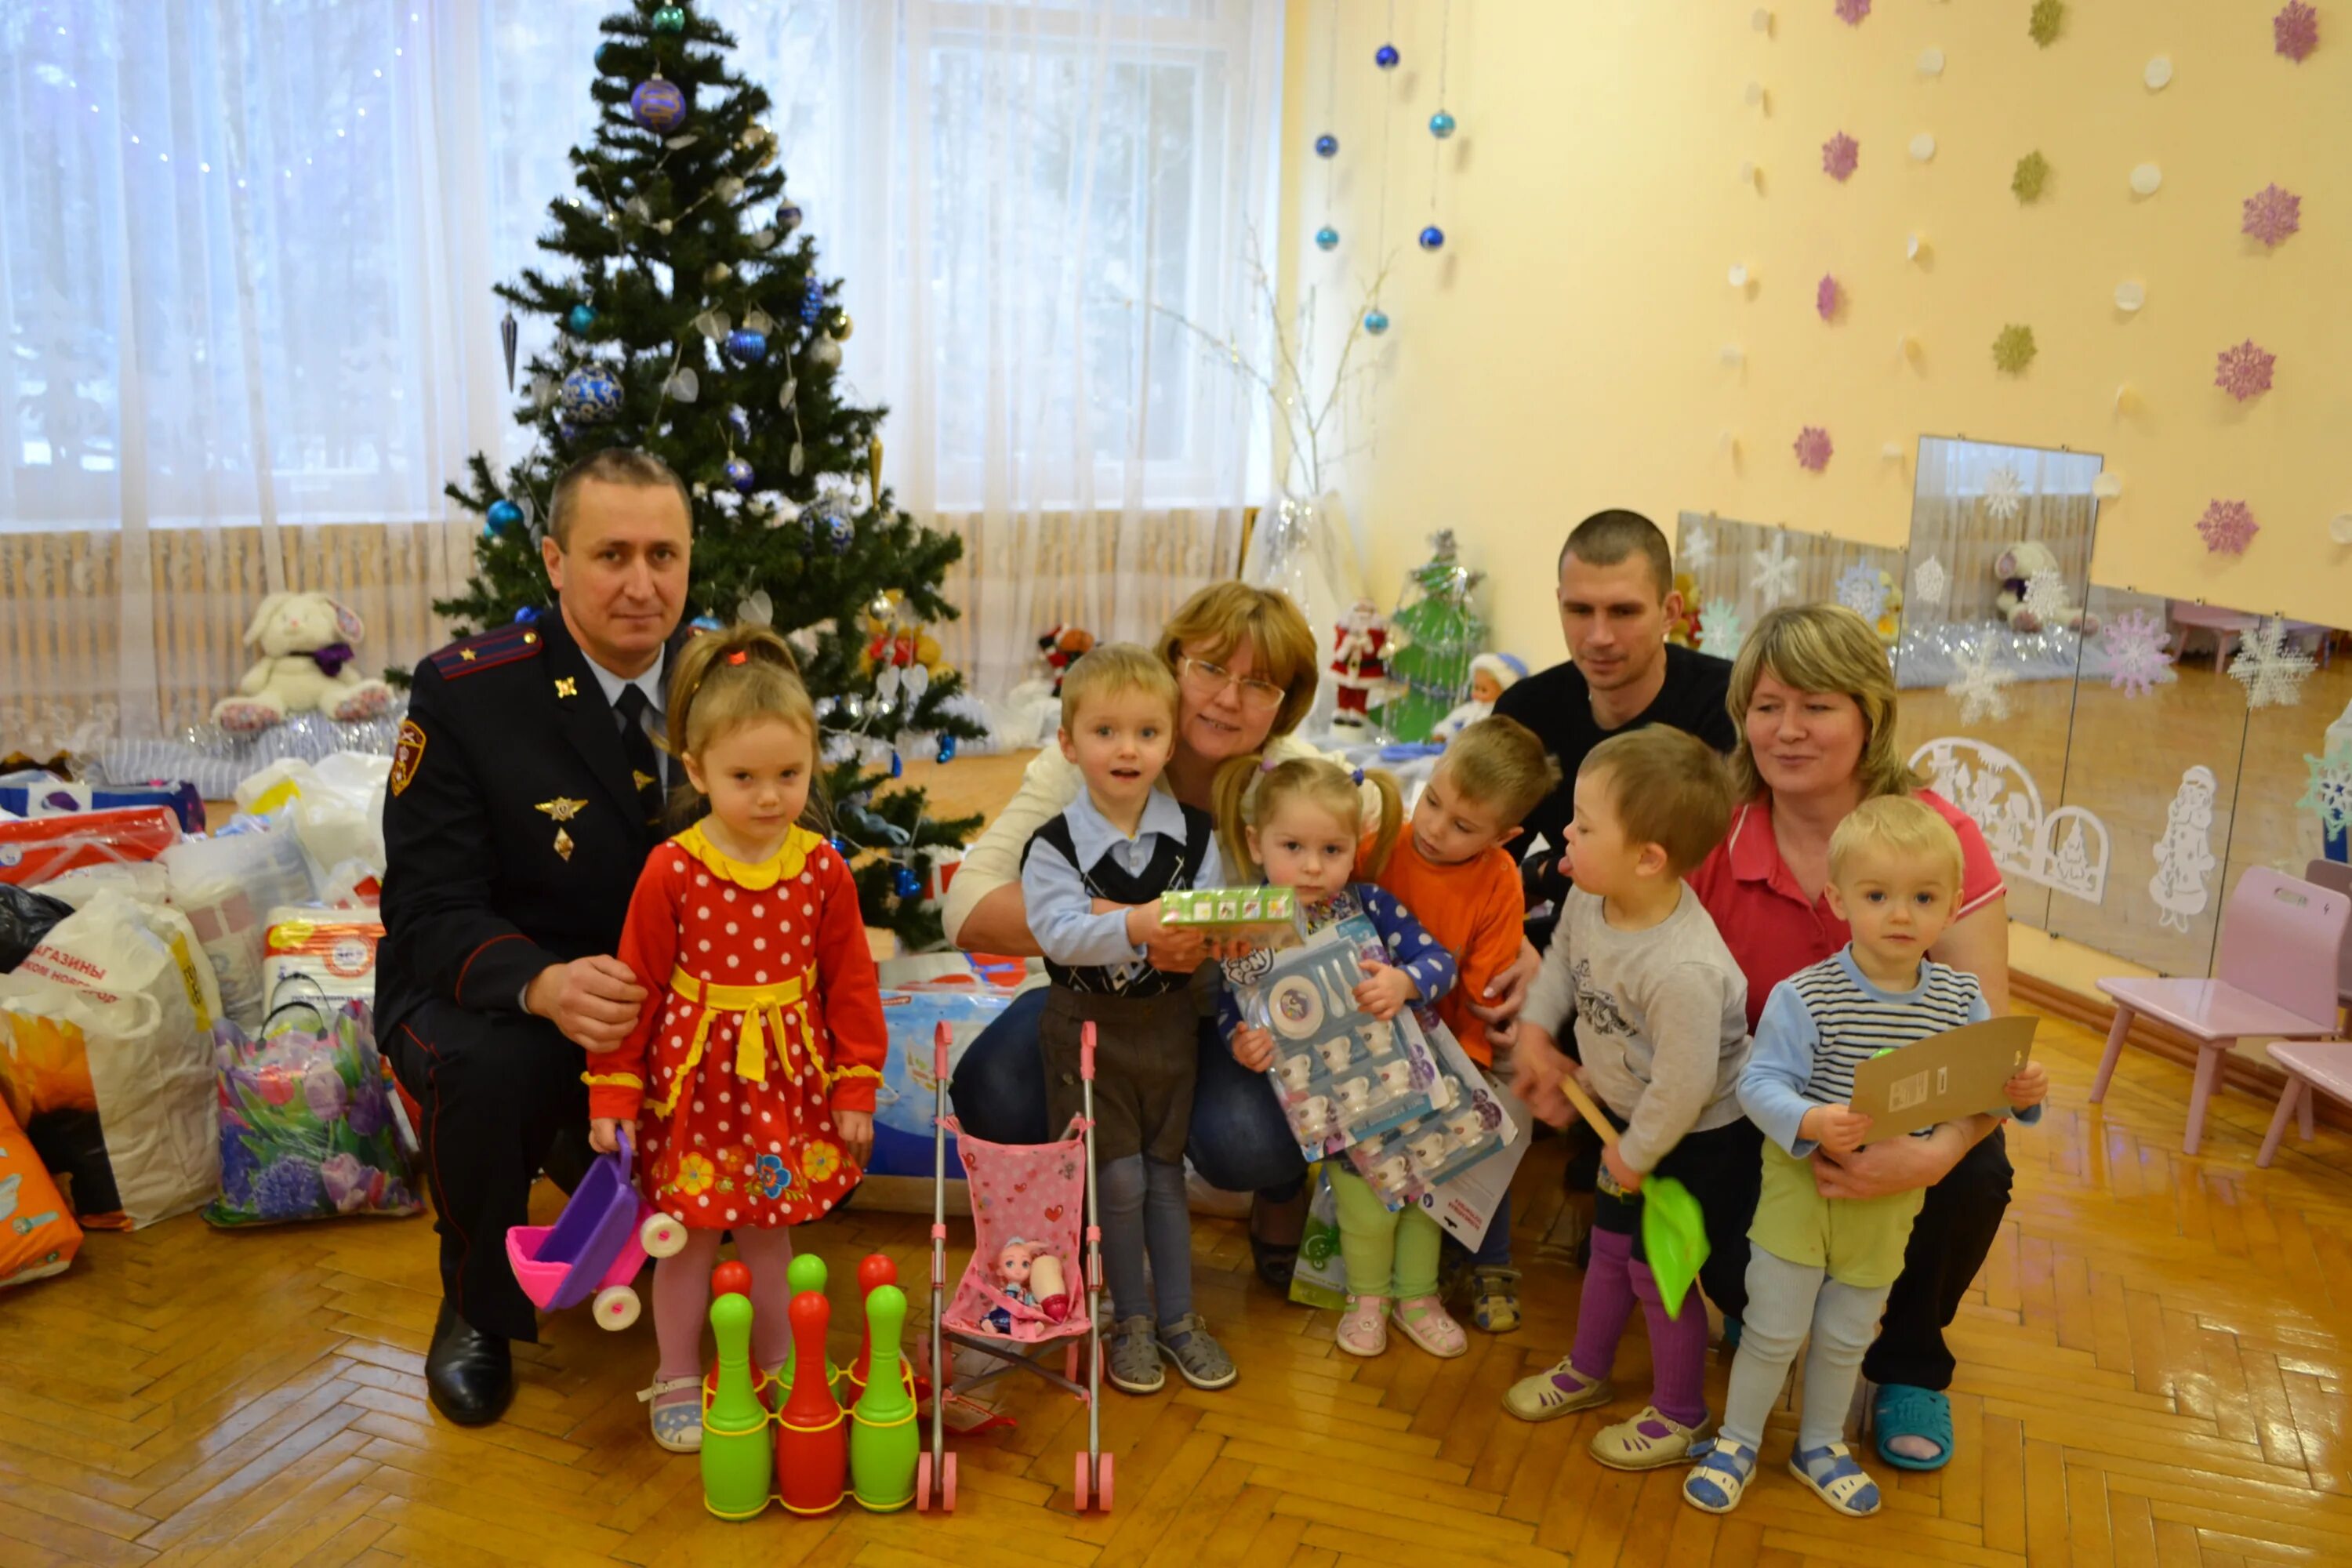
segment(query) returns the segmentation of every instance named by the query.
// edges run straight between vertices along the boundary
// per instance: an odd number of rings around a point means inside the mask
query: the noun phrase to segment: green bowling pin
[[[796,1254],[786,1268],[789,1296],[795,1300],[803,1293],[813,1291],[821,1295],[826,1291],[829,1275],[822,1258],[813,1254]],[[796,1357],[789,1354],[774,1373],[778,1404],[793,1389]],[[838,1372],[827,1358],[825,1364],[828,1388],[835,1386]]]
[[[763,1510],[769,1500],[773,1479],[772,1437],[769,1414],[754,1392],[749,1352],[754,1309],[744,1296],[729,1294],[713,1300],[709,1313],[718,1348],[718,1381],[704,1410],[702,1444],[699,1456],[707,1508],[715,1517],[733,1521],[753,1518]]]
[[[851,1413],[850,1467],[853,1493],[860,1504],[871,1511],[890,1511],[907,1507],[914,1499],[916,1468],[921,1439],[915,1405],[901,1378],[888,1376],[872,1377]],[[908,1308],[905,1293],[896,1285],[881,1285],[867,1295],[866,1306],[869,1341],[876,1362],[887,1365],[899,1346]]]

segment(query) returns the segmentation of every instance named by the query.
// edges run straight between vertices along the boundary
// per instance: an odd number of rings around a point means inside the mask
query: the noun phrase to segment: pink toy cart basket
[[[555,1226],[514,1226],[506,1233],[507,1252],[517,1280],[534,1305],[550,1311],[565,1310],[593,1294],[595,1321],[607,1330],[619,1331],[636,1321],[642,1307],[632,1282],[648,1257],[669,1257],[684,1247],[686,1228],[643,1200],[632,1178],[632,1151],[629,1131],[620,1131],[618,1153],[598,1156],[571,1196]]]
[[[935,1183],[932,1245],[930,1366],[934,1382],[929,1449],[919,1458],[916,1508],[953,1510],[956,1493],[955,1456],[945,1449],[945,1408],[950,1399],[1014,1371],[1027,1371],[1079,1398],[1087,1407],[1087,1447],[1075,1458],[1074,1491],[1077,1511],[1111,1510],[1114,1488],[1113,1456],[1101,1452],[1099,1425],[1101,1349],[1097,1308],[1101,1279],[1092,1111],[1095,1026],[1084,1025],[1081,1055],[1084,1108],[1061,1142],[1028,1146],[998,1145],[972,1138],[948,1112],[950,1028],[942,1023],[935,1035]],[[1057,1323],[1036,1307],[1009,1300],[994,1286],[992,1265],[1004,1246],[1018,1237],[1068,1259],[1078,1257],[1081,1205],[1085,1215],[1082,1303]],[[950,1300],[946,1295],[946,1138],[955,1132],[972,1206],[975,1251]],[[951,1347],[966,1347],[995,1358],[995,1365],[968,1377],[952,1378]],[[1057,1345],[1064,1351],[1062,1371],[1052,1370],[1047,1354]],[[1005,1329],[992,1325],[988,1318],[1001,1310],[1011,1321]],[[1083,1355],[1087,1380],[1077,1381]]]

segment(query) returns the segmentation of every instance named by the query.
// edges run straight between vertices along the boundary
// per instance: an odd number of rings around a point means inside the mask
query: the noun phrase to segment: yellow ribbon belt
[[[805,973],[773,985],[730,985],[699,980],[680,968],[675,971],[669,984],[674,994],[700,1007],[700,1016],[685,1060],[674,1079],[667,1099],[655,1107],[657,1114],[667,1114],[677,1103],[703,1055],[716,1016],[720,1012],[742,1015],[733,1068],[738,1078],[755,1084],[766,1083],[766,1041],[772,1034],[777,1059],[788,1081],[799,1083],[799,1074],[791,1060],[785,1043],[784,1013],[788,1008],[800,1018],[804,1041],[814,1058],[814,1039],[805,1002]]]

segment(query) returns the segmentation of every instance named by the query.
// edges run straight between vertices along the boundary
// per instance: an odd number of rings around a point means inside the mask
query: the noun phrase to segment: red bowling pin
[[[807,1291],[793,1299],[790,1308],[795,1370],[792,1389],[778,1417],[779,1428],[775,1440],[778,1495],[785,1510],[803,1514],[819,1514],[837,1507],[846,1492],[847,1439],[845,1413],[835,1399],[825,1375],[825,1344],[830,1315],[828,1300],[822,1292]]]
[[[870,1330],[861,1322],[861,1346],[855,1362],[842,1375],[841,1386],[837,1391],[844,1406],[853,1406],[868,1381],[872,1346]],[[898,1283],[895,1264],[886,1254],[875,1253],[862,1260],[857,1270],[861,1303],[860,1319],[864,1319],[864,1302],[879,1285]]]

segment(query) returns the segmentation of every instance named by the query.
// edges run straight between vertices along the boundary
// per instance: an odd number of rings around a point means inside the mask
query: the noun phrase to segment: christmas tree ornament
[[[796,230],[803,222],[803,213],[798,205],[791,203],[784,203],[777,208],[776,217],[777,226],[787,236]]]
[[[598,317],[593,307],[583,302],[575,304],[567,311],[566,323],[568,330],[576,335],[584,335],[593,330]]]
[[[729,358],[742,365],[755,365],[763,362],[767,356],[769,346],[766,335],[745,327],[728,332],[724,340],[725,351]]]
[[[1374,62],[1377,68],[1384,71],[1393,69],[1401,63],[1401,54],[1392,44],[1383,43],[1375,50]]]
[[[828,528],[831,548],[836,555],[846,553],[855,540],[854,522],[845,515],[836,513],[828,520]]]
[[[615,68],[617,62],[617,45],[610,40],[598,44],[593,55],[593,65],[600,74],[609,73]]]
[[[507,382],[510,395],[514,389],[517,356],[519,342],[519,325],[510,307],[503,315],[500,324],[500,335]]]
[[[666,237],[671,234],[673,230],[673,223],[671,219],[664,218],[656,222],[654,226],[658,234]]]
[[[842,362],[842,351],[838,340],[829,337],[819,337],[811,343],[807,356],[812,363],[827,369],[838,368]]]
[[[715,262],[704,272],[704,281],[707,286],[715,286],[726,282],[733,274],[730,266],[724,262]]]
[[[824,324],[826,331],[834,340],[846,342],[853,336],[854,321],[848,310],[835,305],[827,314]]]
[[[780,409],[789,412],[793,409],[797,389],[797,380],[789,377],[780,385],[777,401]]]
[[[1445,242],[1445,236],[1438,226],[1433,224],[1424,226],[1417,237],[1421,247],[1428,251],[1435,251],[1442,248]]]
[[[1313,144],[1314,151],[1318,157],[1328,159],[1335,157],[1339,150],[1339,142],[1335,135],[1326,132],[1317,137]]]
[[[567,419],[576,425],[598,424],[615,416],[623,402],[623,390],[617,380],[603,367],[592,363],[577,367],[564,377],[560,395],[560,405]],[[573,432],[564,431],[567,441]]]
[[[681,34],[685,29],[687,19],[685,8],[676,5],[664,5],[656,10],[651,20],[651,31],[657,36],[672,37]]]
[[[898,896],[903,899],[916,897],[920,893],[922,887],[921,879],[910,867],[900,865],[894,872],[894,889]]]
[[[688,111],[686,98],[681,89],[657,74],[637,86],[631,95],[632,116],[637,125],[657,134],[671,132],[685,121]]]
[[[730,457],[723,465],[723,472],[729,482],[740,493],[748,494],[755,488],[756,480],[755,471],[750,463],[739,458]]]
[[[803,326],[814,328],[818,324],[825,305],[823,285],[813,273],[805,281],[800,304],[800,318]]]
[[[879,508],[883,486],[884,447],[880,438],[877,435],[870,439],[868,452],[869,495],[875,507]]]
[[[901,688],[910,704],[919,703],[928,690],[930,683],[930,674],[929,668],[921,663],[915,663],[907,668],[901,674]]]
[[[791,475],[796,478],[801,476],[803,471],[805,464],[805,454],[803,445],[796,440],[790,447],[788,457],[788,468]]]
[[[1390,325],[1390,319],[1384,311],[1375,308],[1367,311],[1362,320],[1363,328],[1370,334],[1376,336],[1385,333]]]
[[[1339,243],[1340,237],[1339,230],[1327,225],[1315,232],[1314,242],[1319,249],[1327,252],[1334,250]]]
[[[740,176],[725,175],[714,182],[711,193],[720,203],[732,205],[740,196],[745,187],[744,182]]]
[[[736,439],[749,442],[751,427],[748,413],[740,405],[732,405],[727,411],[725,416],[730,433]]]
[[[833,849],[845,860],[853,855],[853,849],[848,840],[839,834],[835,834],[829,841]]]
[[[494,535],[507,532],[525,523],[525,516],[522,508],[510,500],[501,499],[490,504],[486,512],[486,520],[488,532]]]
[[[716,342],[723,341],[732,329],[731,318],[724,311],[713,309],[705,310],[694,319],[693,324],[708,340]]]
[[[890,756],[890,774],[895,778],[903,776],[904,771],[903,756],[894,748]]]
[[[741,324],[749,330],[765,334],[772,334],[774,322],[763,310],[755,308],[746,312]]]
[[[535,623],[541,612],[537,606],[527,605],[517,609],[512,618],[512,624],[524,625]]]
[[[940,763],[946,763],[953,761],[957,752],[957,740],[953,734],[940,736],[937,748],[937,758]]]
[[[750,244],[756,249],[764,251],[773,247],[779,237],[778,230],[771,226],[763,226],[751,232],[747,237]]]
[[[1443,140],[1450,138],[1458,127],[1455,117],[1449,112],[1441,110],[1433,114],[1428,123],[1430,133],[1436,139]]]
[[[698,401],[699,387],[698,374],[690,367],[682,366],[674,372],[665,382],[666,395],[678,402],[690,405]]]

